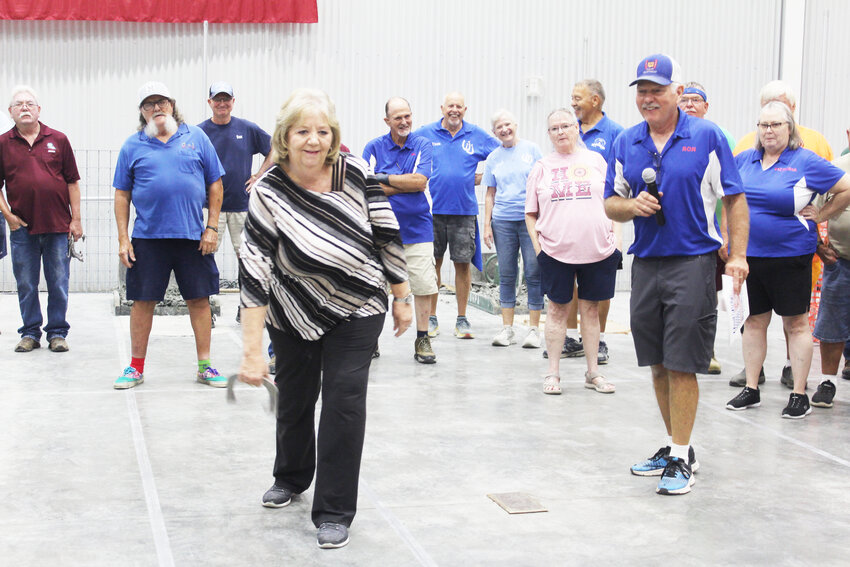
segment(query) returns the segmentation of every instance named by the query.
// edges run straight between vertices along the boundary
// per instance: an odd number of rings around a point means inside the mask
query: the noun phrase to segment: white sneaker
[[[541,339],[539,329],[535,327],[531,327],[522,344],[522,348],[541,348]]]
[[[513,327],[504,326],[500,331],[493,340],[492,343],[493,346],[508,346],[516,343],[515,335]]]

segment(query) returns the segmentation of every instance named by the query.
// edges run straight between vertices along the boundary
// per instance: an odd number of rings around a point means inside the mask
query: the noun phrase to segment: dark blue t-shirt
[[[254,154],[268,155],[270,151],[270,135],[253,122],[232,116],[230,122],[224,125],[215,124],[210,118],[198,125],[209,137],[226,172],[222,179],[223,185],[223,193],[222,212],[242,212],[248,209],[248,194],[245,189],[245,184],[252,174],[252,163]]]

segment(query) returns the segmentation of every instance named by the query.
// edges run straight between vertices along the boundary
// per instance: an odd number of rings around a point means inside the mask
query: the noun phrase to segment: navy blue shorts
[[[203,255],[199,249],[200,241],[184,239],[142,239],[132,238],[132,244],[136,260],[132,267],[127,270],[126,278],[127,300],[160,301],[164,298],[172,270],[183,300],[188,300],[211,296],[219,293],[219,274],[213,254]]]
[[[579,299],[590,301],[602,301],[610,299],[615,295],[616,273],[622,262],[622,253],[616,249],[609,257],[597,262],[584,264],[569,264],[561,262],[549,256],[542,249],[537,258],[541,276],[541,285],[542,291],[553,303],[568,304],[573,298],[573,282],[577,282]]]

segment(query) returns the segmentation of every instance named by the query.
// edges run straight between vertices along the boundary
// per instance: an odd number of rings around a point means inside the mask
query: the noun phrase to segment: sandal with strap
[[[544,381],[543,392],[550,395],[560,395],[562,392],[560,384],[560,377],[556,375],[548,375],[544,377]]]
[[[607,394],[614,393],[616,388],[614,385],[607,381],[605,377],[600,373],[595,371],[593,372],[587,371],[585,374],[585,388],[593,389],[597,392]]]

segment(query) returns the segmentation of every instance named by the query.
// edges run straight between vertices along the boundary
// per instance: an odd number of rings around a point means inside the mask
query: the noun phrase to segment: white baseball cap
[[[139,105],[143,103],[145,99],[153,95],[160,95],[170,99],[172,98],[168,89],[163,83],[155,81],[151,81],[144,84],[138,91]]]

